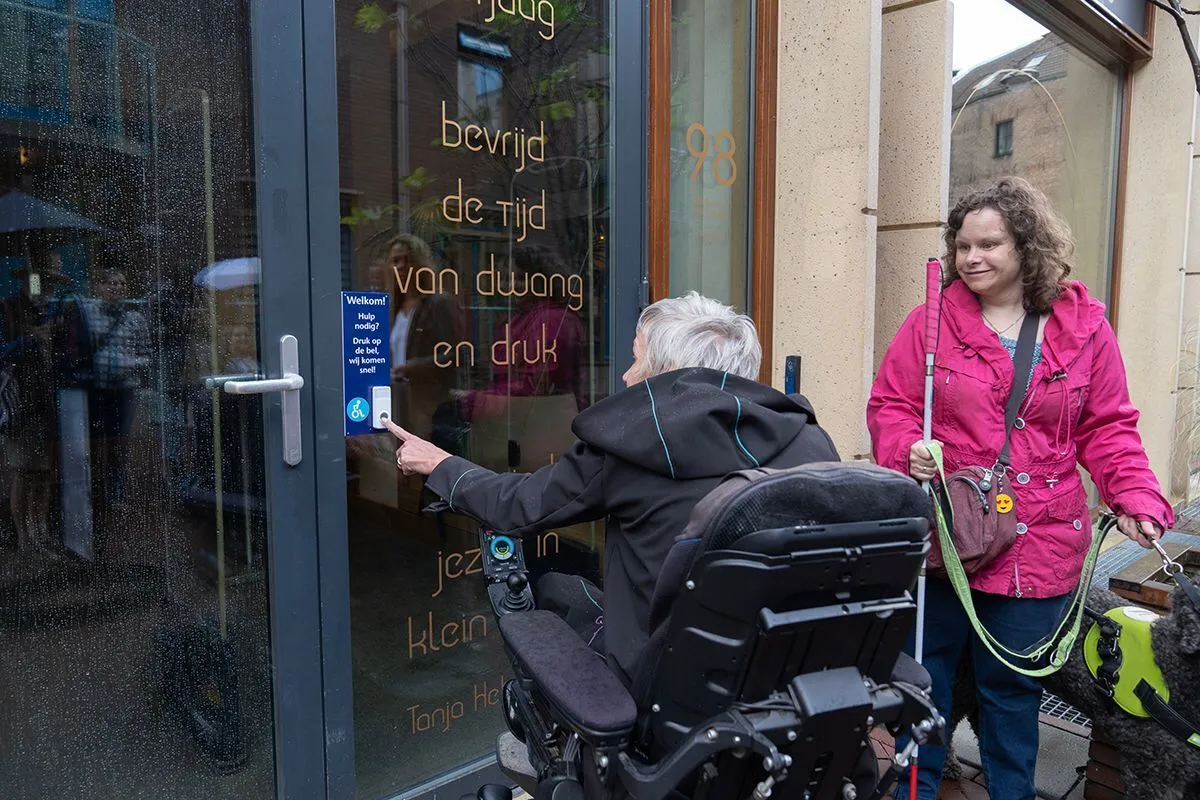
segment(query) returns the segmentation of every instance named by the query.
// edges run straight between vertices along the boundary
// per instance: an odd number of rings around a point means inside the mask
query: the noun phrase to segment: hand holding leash
[[[1147,520],[1138,520],[1133,517],[1121,514],[1117,519],[1117,525],[1123,534],[1143,547],[1148,549],[1157,542],[1158,538],[1162,535],[1162,529],[1154,522]]]

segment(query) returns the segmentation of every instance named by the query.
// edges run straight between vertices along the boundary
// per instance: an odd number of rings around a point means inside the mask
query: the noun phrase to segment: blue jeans
[[[973,632],[967,616],[948,581],[931,577],[926,582],[925,630],[923,662],[932,679],[933,701],[949,725],[952,713],[952,685],[959,659],[969,645],[974,664],[979,713],[979,741],[983,770],[990,797],[1006,800],[1035,800],[1035,771],[1038,749],[1038,715],[1042,690],[1037,680],[1015,673],[1000,663]],[[1034,644],[1052,631],[1070,595],[1041,599],[1022,599],[972,592],[977,617],[991,633],[1011,650],[1020,650]],[[926,745],[919,749],[918,790],[920,800],[937,800],[947,747]],[[907,772],[896,787],[895,800],[909,800]],[[915,630],[905,648],[911,655],[915,649]],[[1030,664],[1010,659],[1022,667]]]

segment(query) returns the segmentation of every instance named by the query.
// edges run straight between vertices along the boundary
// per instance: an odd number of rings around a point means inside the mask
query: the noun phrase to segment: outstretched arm
[[[577,443],[559,460],[532,473],[497,473],[445,452],[388,421],[387,427],[401,443],[396,452],[398,467],[407,474],[428,474],[427,487],[445,500],[453,510],[479,519],[497,530],[518,535],[600,518],[606,513],[602,482],[604,454],[583,443]]]

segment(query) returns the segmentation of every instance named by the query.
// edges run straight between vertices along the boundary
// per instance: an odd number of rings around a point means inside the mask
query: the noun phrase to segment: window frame
[[[1013,153],[1013,118],[1009,118],[1004,120],[999,121],[994,124],[994,146],[993,157],[997,159],[1010,157]],[[1007,133],[1006,142],[1002,136],[1005,131]]]
[[[759,380],[769,382],[772,374],[773,352],[774,239],[779,0],[727,0],[727,2],[752,4],[752,62],[750,138],[749,249],[747,284],[748,313],[756,324],[764,352]],[[673,3],[669,0],[649,4],[649,111],[647,168],[648,188],[648,247],[645,301],[649,304],[670,294],[670,116],[671,28]]]

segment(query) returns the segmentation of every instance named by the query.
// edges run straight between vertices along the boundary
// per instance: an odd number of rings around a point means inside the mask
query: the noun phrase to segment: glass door
[[[492,470],[530,472],[561,457],[574,443],[570,424],[577,413],[611,392],[613,338],[610,293],[612,209],[610,198],[612,5],[609,1],[480,3],[445,0],[356,2],[336,5],[337,82],[342,291],[383,304],[366,350],[381,348],[390,370],[365,383],[391,392],[393,417],[408,429]],[[402,477],[395,468],[395,439],[355,421],[354,396],[347,383],[343,496],[348,512],[348,553],[357,797],[370,799],[422,792],[489,760],[503,723],[499,700],[508,669],[480,576],[475,522],[455,514],[421,514],[430,497],[419,479]],[[525,547],[535,577],[550,569],[599,578],[604,543],[602,522],[546,532]],[[636,286],[640,257],[623,266]]]
[[[312,463],[304,456],[305,392],[259,394],[258,379],[305,372],[308,332],[305,243],[303,178],[294,187],[263,162],[263,152],[303,170],[302,127],[287,115],[303,99],[273,62],[299,59],[296,8],[228,0],[183,4],[162,0],[0,0],[0,258],[0,742],[0,784],[11,797],[263,797],[320,793],[325,772]],[[281,364],[281,340],[296,333],[295,363]]]

